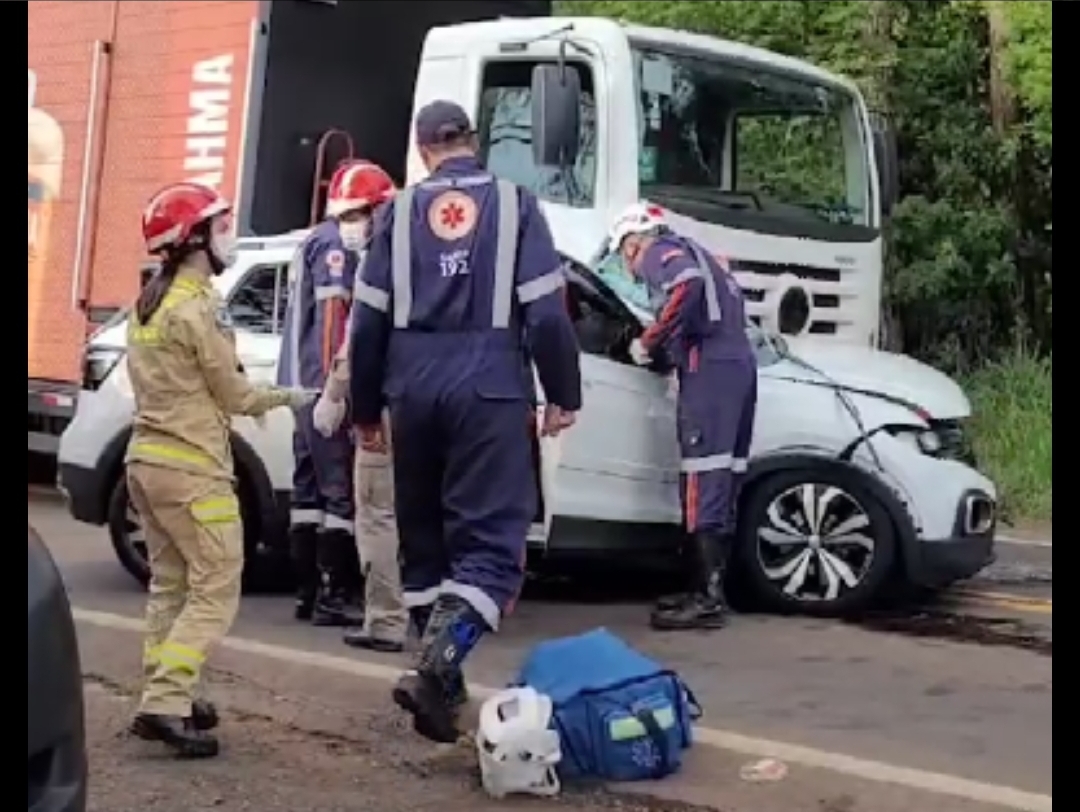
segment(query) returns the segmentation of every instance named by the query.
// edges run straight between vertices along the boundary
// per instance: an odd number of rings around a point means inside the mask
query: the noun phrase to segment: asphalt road
[[[1006,545],[996,568],[933,605],[859,624],[743,615],[723,633],[662,635],[646,629],[642,585],[604,592],[621,600],[582,602],[589,583],[533,591],[502,634],[486,642],[470,664],[470,681],[489,686],[503,685],[533,641],[604,625],[682,673],[705,707],[701,742],[686,773],[648,791],[711,808],[739,812],[984,812],[1000,809],[1049,810],[1052,791],[1052,547]],[[187,804],[183,795],[191,767],[168,768],[122,737],[125,695],[137,670],[137,630],[144,597],[114,561],[104,531],[72,523],[54,496],[30,494],[27,516],[56,554],[78,612],[85,670],[109,686],[92,691],[90,714],[96,772],[102,776],[95,812],[178,812],[199,809],[329,812],[360,810],[506,810],[506,805],[485,806],[473,787],[468,757],[451,758],[452,768],[428,768],[429,750],[406,733],[388,706],[386,682],[403,665],[397,657],[361,657],[340,645],[334,632],[298,626],[289,618],[289,601],[280,597],[247,597],[230,643],[215,660],[214,690],[233,714],[225,733],[238,737],[223,764],[197,773],[208,800]],[[776,785],[752,785],[738,779],[739,767],[759,754],[781,757],[792,770]],[[680,809],[667,801],[575,793],[566,802],[578,809]],[[280,791],[277,801],[251,800],[270,784]],[[174,778],[181,802],[169,802],[168,784]],[[370,770],[382,758],[385,770]]]

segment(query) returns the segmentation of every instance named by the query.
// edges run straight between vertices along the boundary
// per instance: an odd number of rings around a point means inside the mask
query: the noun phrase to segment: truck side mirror
[[[577,70],[570,65],[563,64],[539,64],[532,70],[531,97],[531,118],[532,144],[534,160],[538,165],[560,167],[574,164],[578,156],[580,133],[581,78]]]
[[[878,176],[882,215],[889,216],[898,200],[900,191],[898,146],[896,132],[889,121],[879,115],[873,123],[873,140]]]

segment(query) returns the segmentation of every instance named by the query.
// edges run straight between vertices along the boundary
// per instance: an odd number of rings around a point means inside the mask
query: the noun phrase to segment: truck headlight
[[[83,362],[83,388],[90,391],[96,391],[125,357],[125,350],[121,348],[102,346],[89,346],[85,352]]]

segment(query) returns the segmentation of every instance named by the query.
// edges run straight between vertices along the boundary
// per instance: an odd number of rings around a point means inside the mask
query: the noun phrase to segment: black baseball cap
[[[417,144],[423,147],[436,146],[461,137],[472,135],[475,131],[467,113],[456,103],[445,100],[436,100],[422,107],[417,115],[415,127]]]

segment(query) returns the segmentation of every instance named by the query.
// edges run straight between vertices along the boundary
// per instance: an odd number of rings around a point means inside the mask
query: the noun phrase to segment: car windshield
[[[656,302],[642,284],[628,272],[620,255],[606,251],[606,241],[585,270],[593,277],[597,285],[606,289],[613,295],[620,299],[630,312],[644,323],[652,320]],[[759,367],[763,367],[778,363],[788,352],[786,342],[779,334],[771,334],[748,318],[746,324],[746,330],[751,342]],[[644,304],[651,299],[651,304]]]
[[[840,87],[757,64],[683,52],[669,52],[640,41],[633,49],[638,97],[640,196],[699,218],[743,228],[753,215],[756,229],[781,234],[809,221],[821,229],[872,225],[866,141],[856,96]]]

